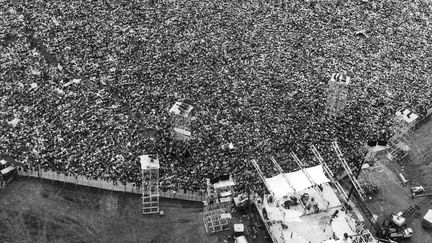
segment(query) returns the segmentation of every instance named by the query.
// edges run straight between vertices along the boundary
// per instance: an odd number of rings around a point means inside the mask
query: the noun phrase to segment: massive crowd
[[[357,149],[368,140],[386,139],[390,136],[389,129],[396,110],[406,106],[422,116],[431,102],[430,66],[432,62],[429,44],[431,30],[430,3],[378,2],[339,1],[290,3],[257,1],[124,1],[102,0],[12,1],[0,0],[0,119],[1,123],[0,152],[13,156],[24,165],[97,179],[140,183],[138,156],[146,152],[158,153],[161,164],[161,185],[164,190],[184,189],[203,190],[205,178],[230,173],[237,177],[239,191],[246,185],[259,184],[259,178],[245,171],[255,172],[249,160],[256,158],[267,176],[276,173],[267,156],[274,156],[286,171],[298,169],[288,155],[292,149],[308,165],[316,164],[308,145],[314,144],[335,171],[339,167],[329,143],[337,138],[346,158],[353,165],[362,158]],[[189,147],[189,156],[179,156],[173,151],[168,110],[177,100],[188,98],[193,106],[192,133],[194,138]],[[353,79],[348,104],[343,117],[331,119],[324,113],[327,83],[332,73],[344,71]],[[232,143],[235,149],[221,149],[226,143]],[[367,35],[355,35],[361,29]]]

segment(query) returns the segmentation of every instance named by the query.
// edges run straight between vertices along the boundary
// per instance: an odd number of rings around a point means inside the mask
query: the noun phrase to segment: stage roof
[[[158,158],[153,158],[149,155],[143,155],[139,156],[140,159],[141,169],[158,169],[159,167],[159,162]]]
[[[294,188],[291,188],[284,178],[285,177],[281,174],[270,178],[266,178],[266,181],[269,186],[270,191],[274,192],[276,197],[280,198],[294,192],[294,190],[301,191],[307,188],[312,186],[311,182],[309,181],[307,176],[303,173],[304,172],[300,170],[294,172],[288,173],[284,173]],[[312,179],[317,185],[330,182],[330,181],[324,174],[322,166],[318,164],[318,166],[307,168],[305,169]]]

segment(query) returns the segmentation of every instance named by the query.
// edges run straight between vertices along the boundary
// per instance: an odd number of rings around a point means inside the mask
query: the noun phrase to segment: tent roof
[[[278,198],[285,196],[294,192],[294,190],[301,191],[307,188],[312,186],[311,182],[309,181],[307,176],[303,173],[304,172],[300,170],[294,172],[288,173],[284,173],[292,185],[293,187],[292,189],[288,183],[287,183],[282,174],[270,178],[266,178],[266,181],[269,186],[269,190],[275,193],[275,196]],[[314,183],[319,185],[324,183],[331,182],[324,174],[322,166],[318,164],[318,166],[311,167],[305,169],[312,179]]]

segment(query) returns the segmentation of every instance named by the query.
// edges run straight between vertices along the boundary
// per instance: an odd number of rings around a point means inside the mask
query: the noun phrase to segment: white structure
[[[381,157],[385,155],[389,149],[390,147],[388,146],[377,145],[373,146],[368,146],[367,148],[367,152],[365,158],[366,161],[369,162]]]
[[[142,214],[148,214],[159,213],[159,169],[160,167],[158,158],[154,155],[142,155],[139,157],[141,166],[142,178],[142,188],[141,186],[142,194]]]
[[[425,227],[430,228],[432,228],[432,210],[430,209],[429,209],[423,218],[422,223]]]
[[[207,178],[207,190],[208,198],[216,203],[230,202],[233,200],[232,195],[233,187],[235,183],[232,178],[232,176],[230,176],[226,179],[216,181],[218,182],[211,183],[209,178],[208,180]]]
[[[280,174],[269,178],[264,178],[264,183],[267,187],[270,193],[261,197],[256,194],[253,197],[254,202],[273,241],[279,243],[285,242],[290,243],[313,243],[332,242],[336,243],[355,242],[377,242],[367,230],[359,229],[357,223],[351,214],[347,212],[331,184],[332,180],[325,175],[323,165],[316,166],[293,172]],[[257,165],[256,161],[252,161],[261,178],[262,172]],[[320,194],[313,187],[318,186]],[[345,239],[346,234],[353,239]],[[301,202],[306,208],[298,206]]]

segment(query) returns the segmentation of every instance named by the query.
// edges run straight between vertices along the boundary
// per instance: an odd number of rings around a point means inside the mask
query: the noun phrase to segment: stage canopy
[[[269,186],[271,191],[274,192],[276,197],[280,198],[288,194],[292,194],[294,191],[286,181],[283,176],[284,175],[280,174],[270,178],[266,178],[266,181]],[[284,173],[296,191],[301,191],[307,188],[312,186],[311,182],[310,182],[305,174],[301,170],[289,173]],[[312,179],[317,185],[330,182],[330,181],[324,174],[322,166],[318,164],[318,166],[307,168],[305,169]]]

